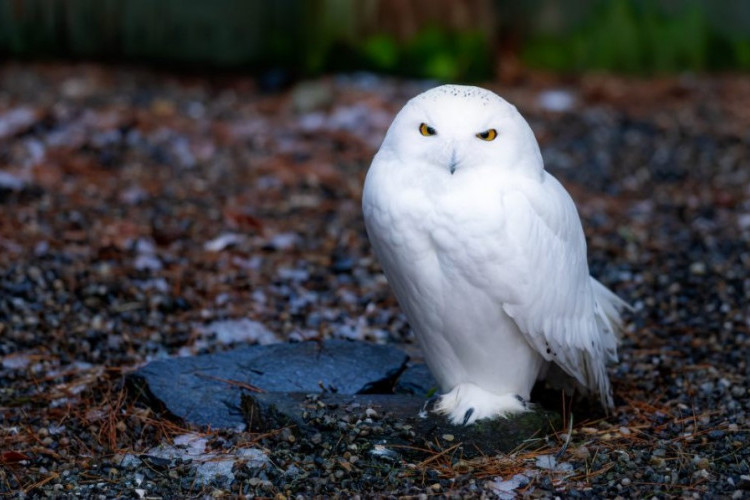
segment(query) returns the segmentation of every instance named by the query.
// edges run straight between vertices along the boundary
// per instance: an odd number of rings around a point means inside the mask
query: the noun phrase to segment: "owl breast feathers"
[[[369,238],[390,285],[419,340],[427,363],[443,391],[436,409],[458,424],[526,411],[532,386],[553,364],[574,380],[578,386],[597,395],[605,409],[614,406],[606,365],[617,360],[618,333],[622,328],[620,311],[628,305],[589,275],[584,234],[574,202],[559,182],[545,171],[534,133],[515,107],[490,91],[474,87],[447,85],[431,89],[408,102],[395,118],[367,174],[363,196],[363,210]]]

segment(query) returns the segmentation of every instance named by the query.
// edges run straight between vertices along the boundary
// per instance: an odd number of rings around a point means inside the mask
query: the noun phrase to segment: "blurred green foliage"
[[[415,36],[400,45],[393,36],[379,34],[367,38],[354,49],[361,55],[360,61],[371,69],[392,73],[413,74],[443,80],[469,79],[473,80],[490,77],[491,59],[490,42],[481,31],[452,32],[432,26],[419,31]]]
[[[745,33],[721,28],[721,19],[712,23],[710,9],[717,7],[715,3],[697,0],[678,2],[662,2],[650,0],[603,0],[593,3],[590,13],[579,25],[570,27],[566,33],[542,34],[528,39],[522,51],[522,59],[533,66],[560,71],[600,70],[636,73],[663,73],[689,70],[696,71],[731,69],[750,70],[750,25]]]
[[[445,80],[477,80],[492,76],[500,41],[510,41],[527,65],[558,71],[576,72],[592,70],[639,73],[734,69],[750,70],[750,0],[525,0],[455,0],[451,12],[473,12],[458,30],[450,19],[429,17],[419,0],[391,3],[375,0],[0,0],[0,56],[129,60],[227,68],[284,67],[297,74],[362,69]]]

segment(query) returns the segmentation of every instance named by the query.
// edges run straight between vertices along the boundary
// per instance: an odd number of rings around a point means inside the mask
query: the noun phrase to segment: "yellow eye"
[[[435,129],[431,127],[424,123],[420,123],[419,130],[422,136],[431,136],[436,135],[436,133]]]
[[[498,135],[496,129],[489,129],[485,131],[477,134],[476,133],[476,137],[486,141],[493,141],[497,136]]]

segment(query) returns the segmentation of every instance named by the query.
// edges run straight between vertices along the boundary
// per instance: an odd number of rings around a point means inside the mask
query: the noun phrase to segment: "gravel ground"
[[[313,424],[339,431],[301,440],[291,428],[266,434],[190,429],[147,408],[124,390],[122,375],[149,360],[224,350],[239,342],[268,342],[335,337],[395,343],[419,357],[413,338],[371,254],[360,215],[359,200],[364,172],[393,115],[408,98],[433,84],[362,75],[335,76],[299,84],[290,89],[266,89],[251,78],[179,76],[131,68],[84,65],[8,64],[0,67],[0,494],[8,496],[199,497],[243,494],[274,497],[350,494],[609,497],[747,497],[750,490],[750,309],[750,79],[735,76],[632,80],[598,76],[564,80],[530,73],[517,82],[491,85],[526,114],[540,139],[548,168],[573,192],[586,228],[592,272],[635,306],[621,350],[621,363],[612,369],[617,410],[607,418],[574,404],[572,433],[549,437],[513,454],[463,460],[447,440],[417,454],[387,455],[360,437],[379,432],[411,432],[371,409],[353,408],[345,419],[331,419],[322,403],[308,416]],[[205,326],[222,320],[253,321],[259,337],[218,335]]]

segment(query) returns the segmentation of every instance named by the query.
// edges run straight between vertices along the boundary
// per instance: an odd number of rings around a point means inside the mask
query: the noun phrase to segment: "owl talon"
[[[440,398],[440,395],[434,395],[426,400],[422,408],[419,413],[420,418],[426,418],[428,413],[431,412],[436,411],[436,406]]]
[[[515,398],[522,404],[524,409],[528,409],[528,402],[521,396],[517,394],[514,394]]]
[[[467,425],[471,417],[475,410],[473,409],[475,408],[470,408],[464,413],[463,425]]]

